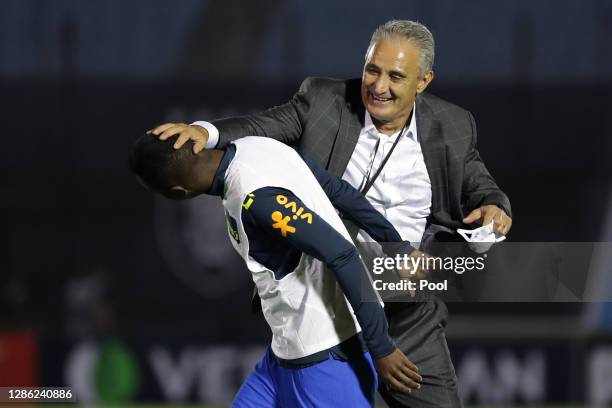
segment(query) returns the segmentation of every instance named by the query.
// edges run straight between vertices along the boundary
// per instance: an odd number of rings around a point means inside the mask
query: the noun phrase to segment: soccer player
[[[396,243],[385,246],[390,251],[413,252],[408,243],[402,243],[398,232],[350,185],[305,162],[294,150],[274,140],[250,136],[236,141],[225,150],[204,150],[195,155],[187,146],[176,150],[168,143],[144,134],[136,142],[130,155],[130,167],[145,186],[172,199],[187,199],[203,193],[220,196],[224,207],[231,244],[245,261],[258,291],[264,316],[272,331],[272,345],[242,386],[233,403],[233,407],[304,407],[373,406],[377,382],[374,365],[382,380],[395,389],[405,392],[420,388],[418,370],[394,344],[387,333],[388,326],[383,310],[371,285],[363,282],[369,278],[359,255],[333,205],[378,241]]]

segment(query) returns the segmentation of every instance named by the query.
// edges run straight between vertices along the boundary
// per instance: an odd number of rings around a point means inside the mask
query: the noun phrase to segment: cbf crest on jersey
[[[240,237],[238,231],[237,223],[236,220],[232,217],[230,215],[226,210],[225,214],[228,232],[231,237],[239,244],[240,242]]]

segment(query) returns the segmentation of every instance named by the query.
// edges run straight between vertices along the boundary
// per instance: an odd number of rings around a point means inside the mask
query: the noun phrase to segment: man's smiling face
[[[415,100],[416,94],[424,90],[433,77],[433,71],[421,77],[419,67],[420,56],[419,49],[409,41],[401,38],[380,39],[371,47],[368,53],[363,72],[361,90],[362,100],[366,109],[370,114],[375,125],[381,131],[388,131],[392,133],[402,128],[408,119]]]

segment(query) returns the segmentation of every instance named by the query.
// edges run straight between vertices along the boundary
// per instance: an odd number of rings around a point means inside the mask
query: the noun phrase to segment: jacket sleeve
[[[469,117],[472,130],[472,136],[469,150],[465,159],[464,170],[464,177],[462,189],[462,194],[464,198],[464,206],[467,212],[484,205],[494,204],[501,208],[512,218],[510,202],[506,194],[502,191],[499,188],[483,162],[476,147],[477,139],[477,132],[474,117],[468,112]]]
[[[216,120],[211,122],[219,131],[219,141],[216,148],[223,149],[231,142],[244,136],[261,136],[273,138],[287,144],[294,144],[300,139],[305,121],[310,113],[312,106],[316,103],[317,93],[313,86],[314,78],[309,77],[304,80],[298,92],[287,102],[281,105],[273,107],[261,112],[245,116]]]

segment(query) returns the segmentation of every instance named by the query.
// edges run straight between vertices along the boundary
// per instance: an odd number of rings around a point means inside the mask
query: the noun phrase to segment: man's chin
[[[367,110],[373,120],[383,123],[388,122],[390,117],[389,109],[381,109],[380,107],[368,105]]]

